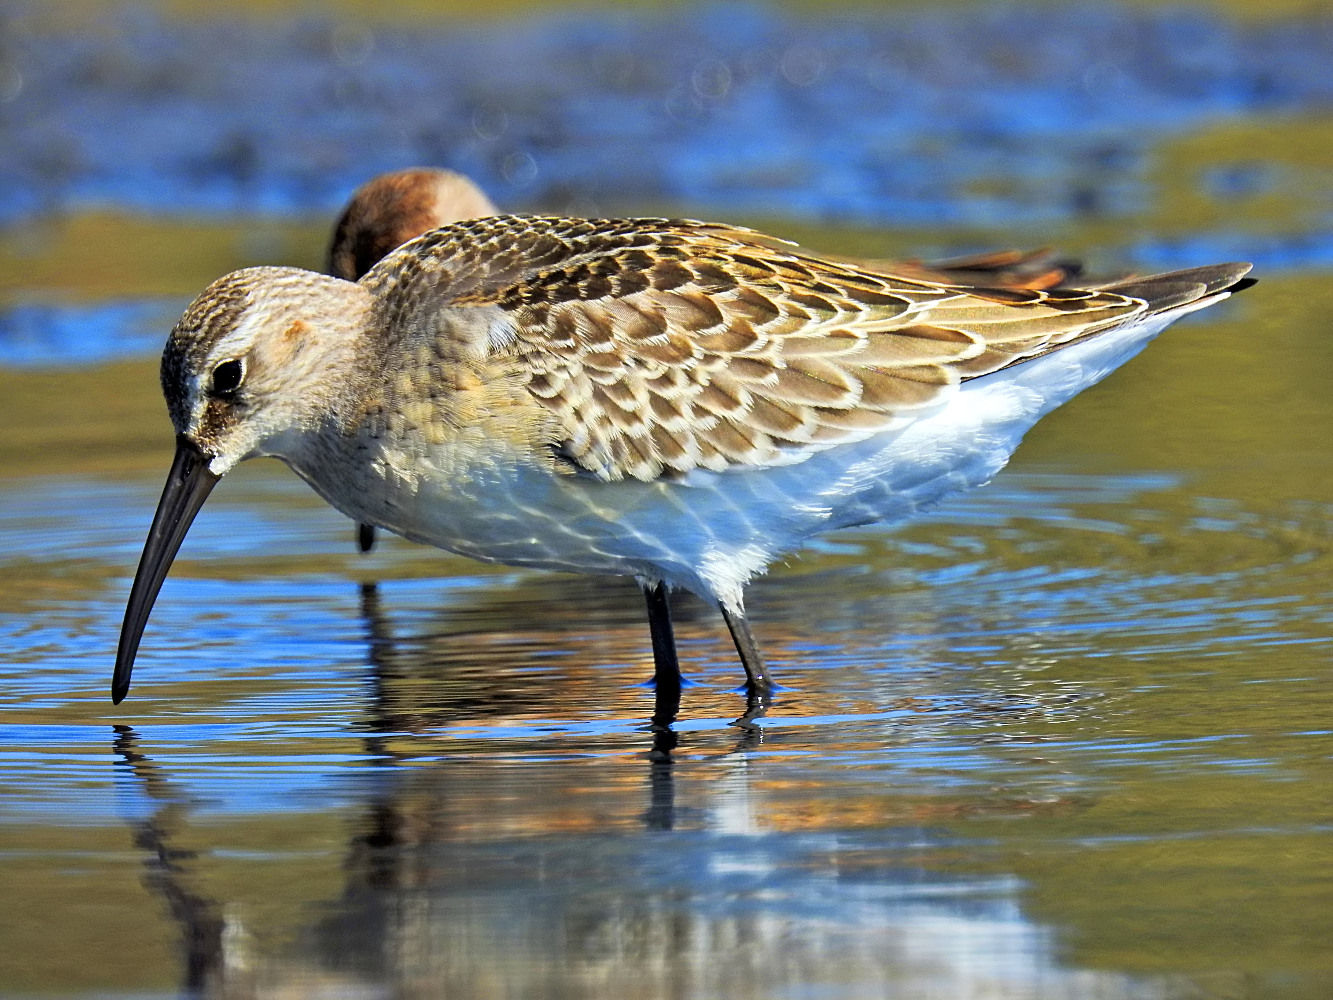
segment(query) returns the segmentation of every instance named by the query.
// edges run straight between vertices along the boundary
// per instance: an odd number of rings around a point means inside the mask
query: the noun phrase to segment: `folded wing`
[[[436,271],[423,305],[457,318],[469,309],[485,321],[437,323],[435,336],[462,338],[522,379],[531,395],[554,416],[563,436],[552,444],[569,467],[606,480],[675,477],[697,470],[791,464],[818,450],[865,438],[942,405],[961,383],[1130,321],[1143,314],[1200,299],[1236,280],[1244,270],[1190,272],[1093,289],[979,288],[881,272],[853,263],[820,259],[756,233],[724,226],[658,219],[615,220],[497,217],[466,222],[427,234],[388,258],[401,275],[405,253],[424,276]],[[378,267],[365,280],[371,284],[388,280]]]

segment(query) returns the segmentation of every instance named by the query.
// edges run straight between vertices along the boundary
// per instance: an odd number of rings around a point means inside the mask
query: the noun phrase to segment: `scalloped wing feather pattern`
[[[828,447],[863,439],[942,405],[964,380],[976,378],[1125,323],[1150,310],[1151,290],[1129,283],[1097,289],[979,288],[884,273],[853,263],[818,259],[769,237],[729,226],[665,219],[594,220],[510,216],[470,220],[428,233],[386,258],[363,281],[373,289],[392,281],[397,307],[418,312],[417,322],[387,328],[429,330],[437,337],[468,342],[439,345],[439,356],[484,356],[521,374],[528,390],[555,418],[562,439],[550,443],[569,466],[604,480],[680,478],[692,471],[787,465]],[[1205,282],[1177,281],[1185,302],[1207,293]],[[460,310],[498,310],[485,324],[460,321]]]

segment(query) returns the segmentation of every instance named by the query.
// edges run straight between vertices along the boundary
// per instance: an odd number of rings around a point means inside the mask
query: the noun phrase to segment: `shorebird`
[[[328,253],[327,274],[355,282],[391,251],[426,232],[462,220],[501,214],[485,193],[470,178],[443,168],[418,167],[380,174],[356,188],[335,225]],[[1060,259],[1048,250],[1026,252],[1010,250],[962,256],[933,262],[907,261],[859,261],[861,265],[931,282],[974,286],[1043,289],[1057,287],[1079,272],[1077,264]],[[375,543],[375,526],[360,523],[355,534],[360,551],[370,552]]]
[[[636,577],[645,591],[658,672],[676,667],[667,590],[688,589],[720,607],[745,669],[751,705],[769,700],[771,680],[744,613],[743,588],[777,558],[825,530],[899,520],[996,474],[1034,421],[1118,367],[1173,321],[1250,285],[1248,264],[1221,264],[1083,289],[982,288],[901,275],[816,256],[748,229],[684,220],[490,216],[437,228],[392,251],[356,283],[289,267],[252,267],[220,277],[191,304],[169,335],[160,370],[177,449],[132,587],[119,645],[111,696],[122,701],[150,608],[190,524],[215,484],[242,459],[279,457],[331,504],[353,519],[474,558],[524,567]]]

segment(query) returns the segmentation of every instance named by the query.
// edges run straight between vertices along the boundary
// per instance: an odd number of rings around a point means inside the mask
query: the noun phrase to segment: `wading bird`
[[[822,258],[747,229],[683,220],[491,216],[433,229],[389,253],[357,282],[286,267],[251,267],[219,278],[194,301],[171,332],[162,358],[162,385],[177,437],[176,453],[129,597],[111,695],[122,700],[151,605],[193,518],[218,480],[245,457],[280,457],[332,505],[355,520],[478,559],[534,568],[636,577],[646,593],[657,671],[677,669],[666,593],[680,587],[718,605],[746,670],[751,707],[768,699],[772,684],[744,614],[743,587],[776,559],[824,530],[900,519],[996,474],[1034,421],[1125,362],[1171,322],[1249,285],[1247,264],[1222,264],[1084,289],[980,287]]]

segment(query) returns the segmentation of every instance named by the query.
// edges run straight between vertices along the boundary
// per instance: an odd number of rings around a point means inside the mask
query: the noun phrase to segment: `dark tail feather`
[[[1245,263],[1224,263],[1117,282],[1102,286],[1103,290],[1146,300],[1151,312],[1160,312],[1222,293],[1233,293],[1252,286],[1257,281],[1246,277],[1252,265]]]

